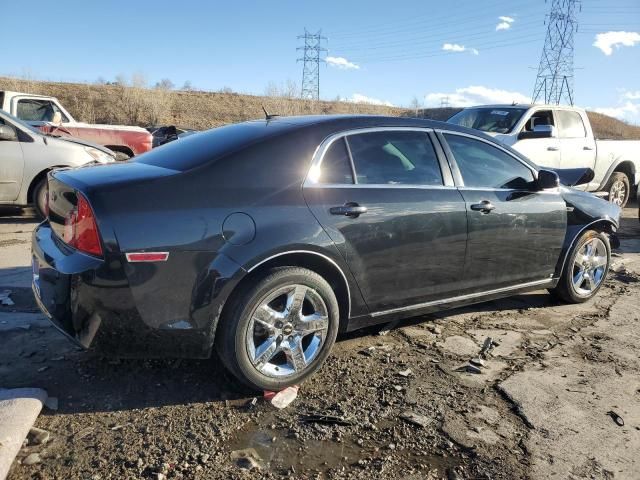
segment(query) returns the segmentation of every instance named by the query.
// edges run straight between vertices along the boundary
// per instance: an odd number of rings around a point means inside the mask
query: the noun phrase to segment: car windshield
[[[487,132],[498,133],[509,133],[522,117],[528,109],[526,108],[513,108],[494,107],[490,108],[471,108],[465,109],[450,118],[447,122]]]
[[[41,135],[43,133],[36,128],[26,123],[8,112],[4,110],[0,110],[2,114],[0,118],[5,117],[4,120],[8,119],[10,123],[16,124],[23,128],[33,132]]]

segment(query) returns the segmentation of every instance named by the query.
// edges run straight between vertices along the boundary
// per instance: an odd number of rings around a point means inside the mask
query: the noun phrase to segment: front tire
[[[326,281],[315,272],[299,267],[283,267],[270,270],[266,275],[250,283],[233,298],[221,321],[216,342],[219,356],[229,371],[244,384],[253,390],[278,391],[289,386],[296,385],[308,378],[325,362],[336,339],[339,323],[339,308],[334,292]]]
[[[32,194],[32,202],[37,214],[40,219],[45,219],[47,216],[47,207],[48,185],[47,178],[45,177],[38,182],[34,188]]]
[[[625,207],[630,197],[631,187],[628,176],[622,172],[614,172],[606,185],[605,190],[608,194],[608,200],[621,208]]]
[[[610,267],[611,250],[608,238],[604,233],[592,230],[588,230],[579,237],[569,254],[558,285],[550,292],[567,303],[582,303],[594,297],[600,289],[605,279]]]

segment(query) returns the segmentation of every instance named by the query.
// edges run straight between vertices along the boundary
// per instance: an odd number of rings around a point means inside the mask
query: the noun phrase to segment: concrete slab
[[[19,389],[0,389],[0,480],[4,480],[30,429],[33,425],[47,398],[47,394],[44,390],[36,388],[23,388]]]

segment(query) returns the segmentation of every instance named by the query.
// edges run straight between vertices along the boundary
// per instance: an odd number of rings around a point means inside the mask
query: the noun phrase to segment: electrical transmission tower
[[[322,42],[327,38],[321,35],[321,30],[314,34],[308,32],[305,27],[305,33],[296,38],[304,40],[303,46],[296,48],[303,51],[303,56],[297,59],[298,62],[303,61],[303,69],[301,95],[303,99],[319,100],[319,93],[320,83],[319,79],[320,67],[321,57],[321,53],[328,51],[322,47]]]
[[[441,101],[440,108],[450,108],[451,106],[449,99],[449,96],[444,96],[446,97],[441,97]]]
[[[573,82],[574,78],[573,70],[574,50],[574,34],[577,30],[578,26],[576,14],[580,4],[579,0],[551,0],[551,12],[548,16],[547,30],[544,45],[532,98],[532,103],[542,100],[547,104],[559,104],[564,102],[570,105],[574,104]]]

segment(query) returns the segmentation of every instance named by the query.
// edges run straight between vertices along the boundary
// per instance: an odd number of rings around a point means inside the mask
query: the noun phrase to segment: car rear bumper
[[[211,353],[217,319],[211,312],[220,312],[230,286],[228,279],[240,268],[223,255],[210,254],[213,259],[210,269],[190,281],[186,278],[178,278],[169,289],[173,289],[174,295],[170,296],[170,290],[162,291],[154,281],[161,275],[174,273],[173,269],[192,260],[191,256],[203,256],[202,252],[175,253],[175,264],[128,264],[122,254],[114,255],[101,259],[84,254],[67,246],[57,237],[48,223],[44,222],[35,229],[32,239],[32,288],[38,305],[54,326],[78,345],[109,356],[128,357],[176,357],[207,358]],[[183,281],[191,285],[186,291],[180,287]],[[162,268],[170,270],[163,273]]]

